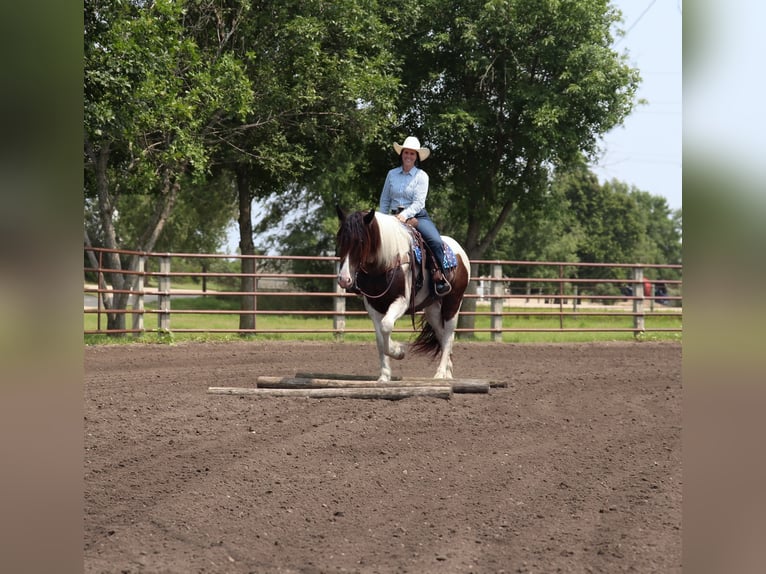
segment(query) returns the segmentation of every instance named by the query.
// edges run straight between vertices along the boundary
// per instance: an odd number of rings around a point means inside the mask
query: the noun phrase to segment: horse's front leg
[[[390,305],[386,313],[382,318],[380,327],[382,336],[386,346],[385,352],[388,356],[398,360],[404,359],[405,354],[405,347],[391,338],[395,325],[396,321],[403,316],[408,307],[408,301],[403,297],[399,297]]]
[[[384,315],[371,308],[368,308],[368,312],[373,322],[375,333],[377,350],[378,350],[380,366],[380,374],[377,382],[390,382],[392,374],[389,357],[386,353],[386,344],[381,329],[381,322]]]
[[[407,302],[405,298],[400,297],[391,304],[385,314],[381,314],[371,307],[365,302],[368,312],[372,319],[375,327],[377,348],[380,356],[381,371],[378,382],[387,382],[391,380],[391,371],[389,357],[399,360],[403,359],[405,355],[405,347],[401,344],[393,340],[391,336],[396,322],[406,311],[407,307]]]

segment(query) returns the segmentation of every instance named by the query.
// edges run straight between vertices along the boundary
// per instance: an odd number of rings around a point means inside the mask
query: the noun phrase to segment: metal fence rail
[[[372,323],[367,329],[346,327],[347,318],[367,316],[362,308],[348,309],[347,301],[358,297],[340,289],[335,281],[339,265],[337,257],[238,255],[140,252],[85,247],[85,261],[94,262],[84,266],[84,294],[85,334],[143,334],[148,332],[272,334],[277,333],[332,333],[338,338],[347,333],[373,333]],[[514,332],[681,332],[680,320],[677,327],[646,327],[646,317],[682,317],[682,265],[664,265],[480,260],[472,262],[472,276],[461,315],[475,319],[490,317],[489,327],[458,326],[457,333],[492,333],[493,340],[500,341],[503,333]],[[183,315],[252,316],[253,328],[229,327],[184,328],[177,323]],[[300,329],[257,326],[257,316],[332,318],[332,326]],[[173,309],[170,301],[188,297],[238,299],[234,309],[197,308]],[[564,326],[567,319],[585,317],[631,318],[630,326],[580,327]],[[558,327],[523,327],[511,324],[510,318],[558,318]],[[322,271],[296,272],[299,265],[317,267]],[[252,266],[252,272],[241,273],[242,259]],[[156,328],[147,326],[147,316],[156,316]],[[268,300],[295,303],[275,308]],[[201,288],[188,289],[189,281],[203,284]],[[325,300],[327,308],[317,308],[316,302]],[[207,289],[207,283],[217,282],[215,289]],[[604,279],[581,275],[604,274]],[[222,270],[209,271],[212,266]]]

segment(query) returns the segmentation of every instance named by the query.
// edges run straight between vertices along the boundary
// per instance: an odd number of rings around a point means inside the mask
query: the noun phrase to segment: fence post
[[[252,269],[253,273],[253,285],[252,308],[253,314],[252,327],[257,334],[258,322],[258,302],[259,280],[258,274],[259,270],[258,266],[259,262],[257,259],[253,259],[253,265]]]
[[[101,291],[102,285],[103,284],[105,288],[105,280],[103,277],[103,252],[99,250],[98,255],[97,286],[97,307],[98,311],[97,316],[97,330],[101,332],[101,324],[102,308],[105,307],[104,302],[103,295]]]
[[[644,302],[644,297],[643,276],[644,278],[643,268],[636,267],[634,270],[633,304],[634,320],[634,328],[636,329],[634,336],[638,337],[645,332]]]
[[[134,294],[133,314],[132,314],[134,335],[137,337],[142,335],[144,331],[144,276],[146,256],[138,256],[137,265],[137,280],[135,289],[138,293]]]
[[[559,314],[560,330],[564,328],[563,320],[564,290],[563,278],[564,274],[564,266],[559,264]]]
[[[503,321],[502,312],[503,310],[504,288],[502,280],[502,266],[499,264],[492,264],[492,277],[496,280],[492,282],[492,293],[493,295],[491,303],[492,317],[491,323],[492,331],[492,338],[494,342],[502,342],[502,333]]]
[[[336,314],[334,315],[333,322],[334,336],[336,341],[342,341],[344,337],[344,333],[346,325],[346,320],[345,316],[346,308],[346,299],[343,295],[345,290],[341,288],[338,282],[334,280],[334,290],[336,294],[334,298],[334,310]],[[336,278],[339,274],[340,268],[340,261],[335,261],[335,270]]]
[[[578,285],[576,282],[573,286],[573,312],[576,313],[579,300],[579,290]]]
[[[161,333],[167,333],[170,329],[170,283],[171,259],[169,255],[160,256],[159,267],[160,274],[158,280],[158,328]]]

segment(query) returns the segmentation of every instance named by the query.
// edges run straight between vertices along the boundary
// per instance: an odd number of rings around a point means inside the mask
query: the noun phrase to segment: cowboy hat
[[[393,147],[398,155],[400,156],[403,149],[410,149],[416,151],[420,160],[423,161],[429,157],[430,151],[428,148],[420,147],[420,142],[415,136],[408,136],[400,146],[398,143],[393,143]]]

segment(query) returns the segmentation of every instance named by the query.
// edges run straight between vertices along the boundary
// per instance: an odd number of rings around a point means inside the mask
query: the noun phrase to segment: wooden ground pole
[[[263,397],[297,397],[320,398],[338,398],[379,399],[396,400],[416,396],[425,396],[446,399],[451,398],[452,390],[451,386],[417,386],[379,387],[368,386],[359,388],[249,388],[225,387],[208,387],[208,394],[239,395],[251,396],[256,398]]]
[[[387,388],[410,387],[433,387],[448,386],[456,393],[488,393],[490,386],[489,381],[477,379],[405,379],[379,383],[375,380],[366,379],[362,380],[339,378],[312,378],[296,377],[258,376],[256,382],[258,388]]]

